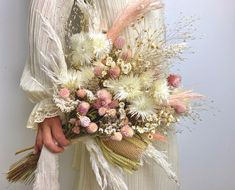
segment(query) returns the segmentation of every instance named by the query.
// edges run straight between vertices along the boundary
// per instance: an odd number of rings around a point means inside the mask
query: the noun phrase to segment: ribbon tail
[[[36,172],[36,178],[33,186],[33,190],[58,190],[60,189],[59,180],[59,162],[58,155],[56,154],[51,153],[45,146],[43,146],[39,160]]]

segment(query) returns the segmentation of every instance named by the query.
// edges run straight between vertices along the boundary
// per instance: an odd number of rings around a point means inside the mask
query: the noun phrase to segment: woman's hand
[[[70,141],[66,139],[64,134],[63,133],[61,122],[60,118],[58,116],[56,117],[46,119],[41,123],[39,123],[38,128],[35,144],[34,151],[35,149],[35,154],[36,154],[41,151],[43,145],[45,145],[48,149],[49,150],[54,153],[60,153],[64,151],[64,146],[65,146],[69,145]]]

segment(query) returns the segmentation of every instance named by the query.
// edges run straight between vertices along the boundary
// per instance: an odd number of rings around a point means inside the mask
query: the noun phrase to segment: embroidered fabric
[[[50,99],[45,99],[36,104],[29,117],[27,124],[27,128],[30,128],[35,129],[37,126],[37,124],[42,122],[47,118],[49,118],[57,116],[62,116],[62,113],[58,107],[56,107],[55,103]]]

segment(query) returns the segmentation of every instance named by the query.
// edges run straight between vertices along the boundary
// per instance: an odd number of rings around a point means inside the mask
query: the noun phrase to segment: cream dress
[[[47,90],[51,88],[51,84],[49,79],[42,70],[42,63],[46,64],[41,53],[48,55],[53,47],[49,38],[43,29],[40,17],[40,14],[47,18],[58,34],[65,48],[65,32],[64,28],[71,12],[74,0],[32,0],[31,4],[29,26],[29,38],[30,52],[29,60],[25,67],[21,80],[21,86],[28,95],[31,101],[35,103],[35,106],[28,120],[27,127],[35,129],[37,127],[37,123],[42,122],[44,119],[59,115],[59,111],[53,104],[49,98]],[[151,165],[145,165],[132,175],[128,174],[124,174],[124,178],[129,190],[175,190],[179,189],[179,186],[169,179],[163,170],[156,163]],[[75,153],[73,166],[77,169],[77,175],[75,179],[75,190],[101,190],[97,182],[96,182],[94,173],[89,162],[89,154],[84,145],[78,144],[75,148]],[[102,15],[102,18],[109,27],[118,14],[128,5],[128,4],[138,0],[92,0],[98,10]],[[170,162],[174,171],[178,174],[178,157],[176,135],[172,133],[168,135],[168,139],[167,143],[156,143],[155,145],[158,150],[166,151]],[[151,12],[147,14],[144,20],[145,27],[151,26],[151,28],[161,27],[164,26],[164,22],[163,9],[159,9]],[[129,44],[133,43],[134,33],[130,27],[125,30],[123,34]]]

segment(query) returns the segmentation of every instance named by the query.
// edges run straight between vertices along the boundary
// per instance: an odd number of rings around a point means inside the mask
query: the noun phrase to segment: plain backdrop
[[[208,104],[213,107],[202,113],[202,121],[195,125],[190,122],[183,123],[181,129],[184,129],[182,133],[178,135],[180,157],[182,190],[235,190],[235,145],[234,135],[235,133],[235,115],[234,111],[235,105],[235,50],[234,46],[235,42],[235,0],[194,0],[196,1],[183,0],[173,1],[169,0],[165,0],[166,8],[166,19],[168,23],[172,23],[178,19],[180,11],[185,15],[195,15],[201,19],[197,24],[198,32],[196,33],[199,38],[191,44],[197,54],[187,56],[187,61],[176,66],[184,78],[184,86],[203,93],[216,103]],[[26,190],[31,188],[20,184],[12,185],[8,184],[5,178],[4,172],[7,171],[9,165],[18,159],[14,155],[15,151],[21,148],[29,146],[34,142],[34,133],[25,128],[26,121],[33,105],[27,99],[24,93],[19,87],[19,81],[27,56],[27,24],[29,0],[1,0],[0,13],[0,82],[1,86],[0,97],[0,190]],[[65,155],[61,155],[61,169],[62,190],[71,189],[73,174],[69,174],[72,150],[70,148]],[[204,39],[199,39],[202,34]]]

